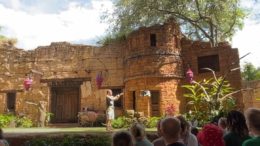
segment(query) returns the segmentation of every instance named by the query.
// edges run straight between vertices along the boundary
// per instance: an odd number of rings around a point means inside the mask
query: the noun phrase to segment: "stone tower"
[[[177,107],[182,107],[178,105],[180,104],[181,99],[179,95],[181,94],[180,85],[181,80],[183,77],[183,71],[181,55],[180,41],[180,37],[181,33],[178,25],[172,21],[168,21],[162,25],[156,25],[148,28],[144,27],[137,30],[133,32],[128,36],[127,41],[127,46],[124,52],[124,80],[125,90],[124,107],[127,111],[129,109],[133,109],[136,111],[142,111],[147,116],[159,116],[164,114],[164,110],[169,104],[173,104]],[[143,96],[142,93],[147,90],[151,92],[151,96]],[[181,109],[175,109],[178,111]]]

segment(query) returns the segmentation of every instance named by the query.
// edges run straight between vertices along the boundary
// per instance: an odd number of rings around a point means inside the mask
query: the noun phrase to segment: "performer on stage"
[[[115,117],[114,108],[114,101],[119,99],[123,94],[124,93],[121,93],[115,96],[113,96],[112,91],[113,90],[109,90],[108,89],[107,94],[106,98],[108,99],[108,105],[109,103],[106,113],[106,119],[107,117],[106,124],[106,130],[108,131],[112,131],[112,119],[113,121]]]

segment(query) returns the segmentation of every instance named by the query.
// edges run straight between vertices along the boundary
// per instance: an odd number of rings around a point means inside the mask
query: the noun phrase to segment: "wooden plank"
[[[76,87],[72,88],[62,88],[58,87],[60,88],[53,88],[53,93],[54,93],[56,93],[56,96],[53,94],[52,103],[52,110],[54,114],[54,117],[53,122],[56,123],[69,123],[73,122],[73,123],[77,122],[77,116],[79,109],[79,86],[77,89]]]

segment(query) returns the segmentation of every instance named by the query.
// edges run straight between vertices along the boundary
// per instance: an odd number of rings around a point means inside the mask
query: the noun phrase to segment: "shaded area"
[[[41,142],[46,141],[50,143],[58,143],[58,141],[60,146],[66,142],[71,142],[72,140],[76,142],[76,139],[81,144],[87,144],[94,143],[98,144],[98,141],[103,141],[102,145],[108,144],[108,142],[110,146],[111,135],[112,137],[113,132],[107,132],[104,127],[86,128],[75,127],[71,128],[4,128],[4,135],[8,141],[10,145],[11,146],[25,146],[25,143]],[[147,135],[148,139],[153,140],[157,137],[155,128],[150,128],[148,129],[147,130]],[[114,131],[123,130],[121,129],[115,129]]]

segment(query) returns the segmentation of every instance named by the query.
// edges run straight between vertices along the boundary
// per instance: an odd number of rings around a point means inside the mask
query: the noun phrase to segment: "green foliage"
[[[103,136],[93,136],[87,137],[65,136],[62,138],[37,138],[30,140],[25,143],[25,146],[110,146],[111,141],[110,137],[101,135]]]
[[[46,113],[46,123],[49,123],[51,119],[51,117],[55,116],[54,115],[53,113],[47,112]]]
[[[19,127],[23,127],[28,128],[33,126],[33,124],[32,120],[26,117],[17,117],[11,114],[8,114],[4,115],[0,115],[0,128],[8,127],[13,123],[15,124],[12,126]]]
[[[110,146],[111,144],[111,139],[107,136],[101,136],[103,137],[98,137],[92,138],[88,140],[87,140],[85,145],[90,146]]]
[[[131,117],[121,116],[112,121],[112,127],[117,129],[122,128],[129,128],[132,124],[137,122],[141,123],[146,126],[145,127],[149,128],[153,128],[157,127],[157,125],[158,121],[162,118],[160,117],[153,117],[147,118],[143,117],[141,118]]]
[[[16,124],[16,127],[20,127],[29,128],[33,126],[33,124],[32,120],[26,117],[22,117],[20,118],[16,118],[16,122],[15,120]]]
[[[178,22],[181,26],[182,31],[188,38],[192,39],[209,40],[214,47],[219,41],[223,41],[231,38],[237,30],[243,28],[243,21],[247,14],[245,9],[240,6],[240,0],[227,0],[223,1],[215,0],[151,0],[118,0],[114,2],[115,9],[111,15],[107,12],[103,15],[102,19],[104,19],[111,24],[111,29],[112,36],[119,37],[125,36],[134,30],[140,27],[145,26],[149,26],[163,23],[170,18],[172,18]]]
[[[13,115],[7,114],[9,115],[0,115],[0,128],[7,127],[8,127],[12,120],[13,121],[14,121],[16,117]]]
[[[252,63],[247,62],[243,65],[242,76],[243,80],[249,81],[252,80],[260,80],[260,67],[256,68]]]
[[[157,127],[158,122],[161,118],[162,120],[162,117],[152,117],[148,118],[148,121],[146,125],[144,125],[148,128],[153,128]]]
[[[10,46],[14,46],[17,42],[17,39],[13,38],[7,38],[3,36],[0,35],[0,45]]]
[[[125,116],[120,116],[122,117],[119,117],[112,121],[112,127],[115,128],[119,128],[117,129],[122,128],[129,127],[130,125],[128,122],[128,121]]]
[[[221,114],[225,114],[229,111],[234,108],[235,104],[235,100],[232,97],[233,90],[228,82],[229,81],[224,81],[222,77],[218,77],[220,78],[213,78],[199,82],[192,81],[194,83],[190,85],[186,85],[182,86],[188,91],[184,96],[188,99],[187,107],[190,112],[186,114],[186,118],[195,120],[194,119],[198,120],[200,125],[204,125],[203,124],[213,120],[213,118],[220,115]]]

